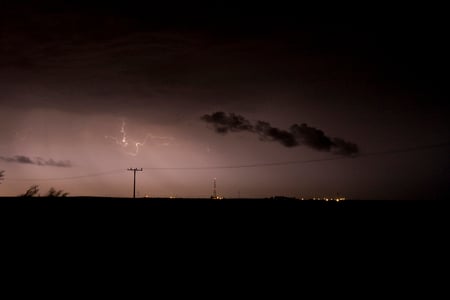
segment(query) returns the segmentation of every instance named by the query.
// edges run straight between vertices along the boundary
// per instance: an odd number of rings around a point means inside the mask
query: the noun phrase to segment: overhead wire
[[[347,156],[323,158],[319,159],[300,160],[284,161],[263,163],[228,165],[204,166],[192,167],[194,166],[182,167],[146,167],[142,169],[147,170],[187,171],[206,170],[231,169],[254,168],[278,166],[302,164],[324,162],[350,159],[354,159],[377,156],[386,155],[419,151],[450,146],[450,142],[421,146],[412,147],[397,149],[373,152],[362,153],[354,156]],[[117,169],[108,171],[83,175],[67,177],[49,178],[5,178],[5,180],[14,181],[56,181],[75,180],[110,175],[125,172],[127,169]]]

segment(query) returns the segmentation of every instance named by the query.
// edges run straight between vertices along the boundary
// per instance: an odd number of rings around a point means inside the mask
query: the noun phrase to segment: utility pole
[[[214,178],[213,187],[213,192],[212,199],[217,199],[216,183],[216,178]]]
[[[136,172],[140,171],[144,171],[143,170],[141,167],[140,169],[136,168],[129,168],[126,170],[131,171],[135,172],[134,173],[133,189],[133,198],[135,198],[136,184]]]

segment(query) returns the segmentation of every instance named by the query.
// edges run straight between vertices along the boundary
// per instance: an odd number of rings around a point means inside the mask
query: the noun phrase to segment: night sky
[[[0,169],[6,172],[0,187],[0,196],[15,196],[37,183],[43,191],[53,187],[67,191],[70,195],[111,196],[132,196],[132,174],[127,168],[145,168],[138,174],[137,196],[209,197],[212,193],[212,182],[216,177],[218,193],[225,197],[266,197],[277,195],[300,197],[344,197],[358,199],[436,199],[450,196],[448,57],[446,21],[443,17],[422,7],[412,8],[329,7],[325,9],[302,6],[244,5],[145,4],[134,2],[90,3],[59,1],[18,1],[13,4],[0,4]]]

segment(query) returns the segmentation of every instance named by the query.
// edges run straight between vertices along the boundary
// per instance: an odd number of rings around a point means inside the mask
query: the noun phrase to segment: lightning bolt
[[[122,125],[120,133],[121,131],[122,135],[122,139],[121,142],[124,147],[128,146],[127,137],[125,129],[126,124],[125,121],[122,121]]]
[[[145,146],[149,141],[161,141],[155,144],[163,146],[170,146],[170,141],[174,141],[172,137],[156,136],[150,133],[148,133],[142,141],[133,140],[128,138],[126,130],[126,123],[123,119],[120,132],[121,136],[120,138],[112,136],[105,136],[106,139],[110,139],[112,140],[123,149],[125,153],[131,156],[137,156],[141,147]],[[131,151],[129,150],[132,144],[134,149]]]

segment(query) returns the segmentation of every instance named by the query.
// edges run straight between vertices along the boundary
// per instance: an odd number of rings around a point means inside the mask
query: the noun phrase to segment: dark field
[[[326,257],[334,257],[336,252],[347,255],[363,255],[367,252],[377,251],[389,254],[420,249],[440,249],[446,240],[445,228],[449,225],[445,201],[399,201],[361,200],[329,201],[282,199],[226,199],[222,200],[200,199],[135,199],[70,197],[66,198],[40,198],[0,198],[0,223],[3,241],[24,255],[37,249],[55,247],[55,253],[60,253],[61,247],[72,252],[89,254],[93,251],[100,257],[107,257],[111,251],[120,256],[117,249],[126,250],[128,259],[133,259],[132,254],[153,251],[176,258],[183,254],[184,260],[188,261],[193,257],[216,256],[216,252],[223,254],[214,261],[233,255],[243,258],[242,253],[255,258],[262,251],[268,255],[275,248],[276,259],[283,259],[283,253],[290,253],[291,257],[299,251],[309,251],[316,254],[323,252]],[[158,257],[148,256],[151,261],[158,261]]]
[[[64,218],[75,219],[83,217],[90,220],[107,219],[111,221],[129,218],[131,222],[159,220],[163,219],[177,222],[181,220],[192,223],[202,220],[214,223],[226,223],[251,220],[264,223],[271,222],[276,219],[281,222],[300,222],[309,220],[318,221],[322,220],[327,222],[332,219],[341,223],[349,221],[381,223],[388,221],[405,220],[421,222],[423,218],[443,215],[446,210],[446,201],[440,200],[347,200],[343,201],[301,200],[290,198],[244,199],[224,199],[220,200],[180,198],[175,199],[163,198],[110,198],[80,197],[52,198],[39,197],[35,198],[0,198],[0,214],[4,219],[13,216],[21,217],[26,216],[30,217],[43,216],[65,220]]]

